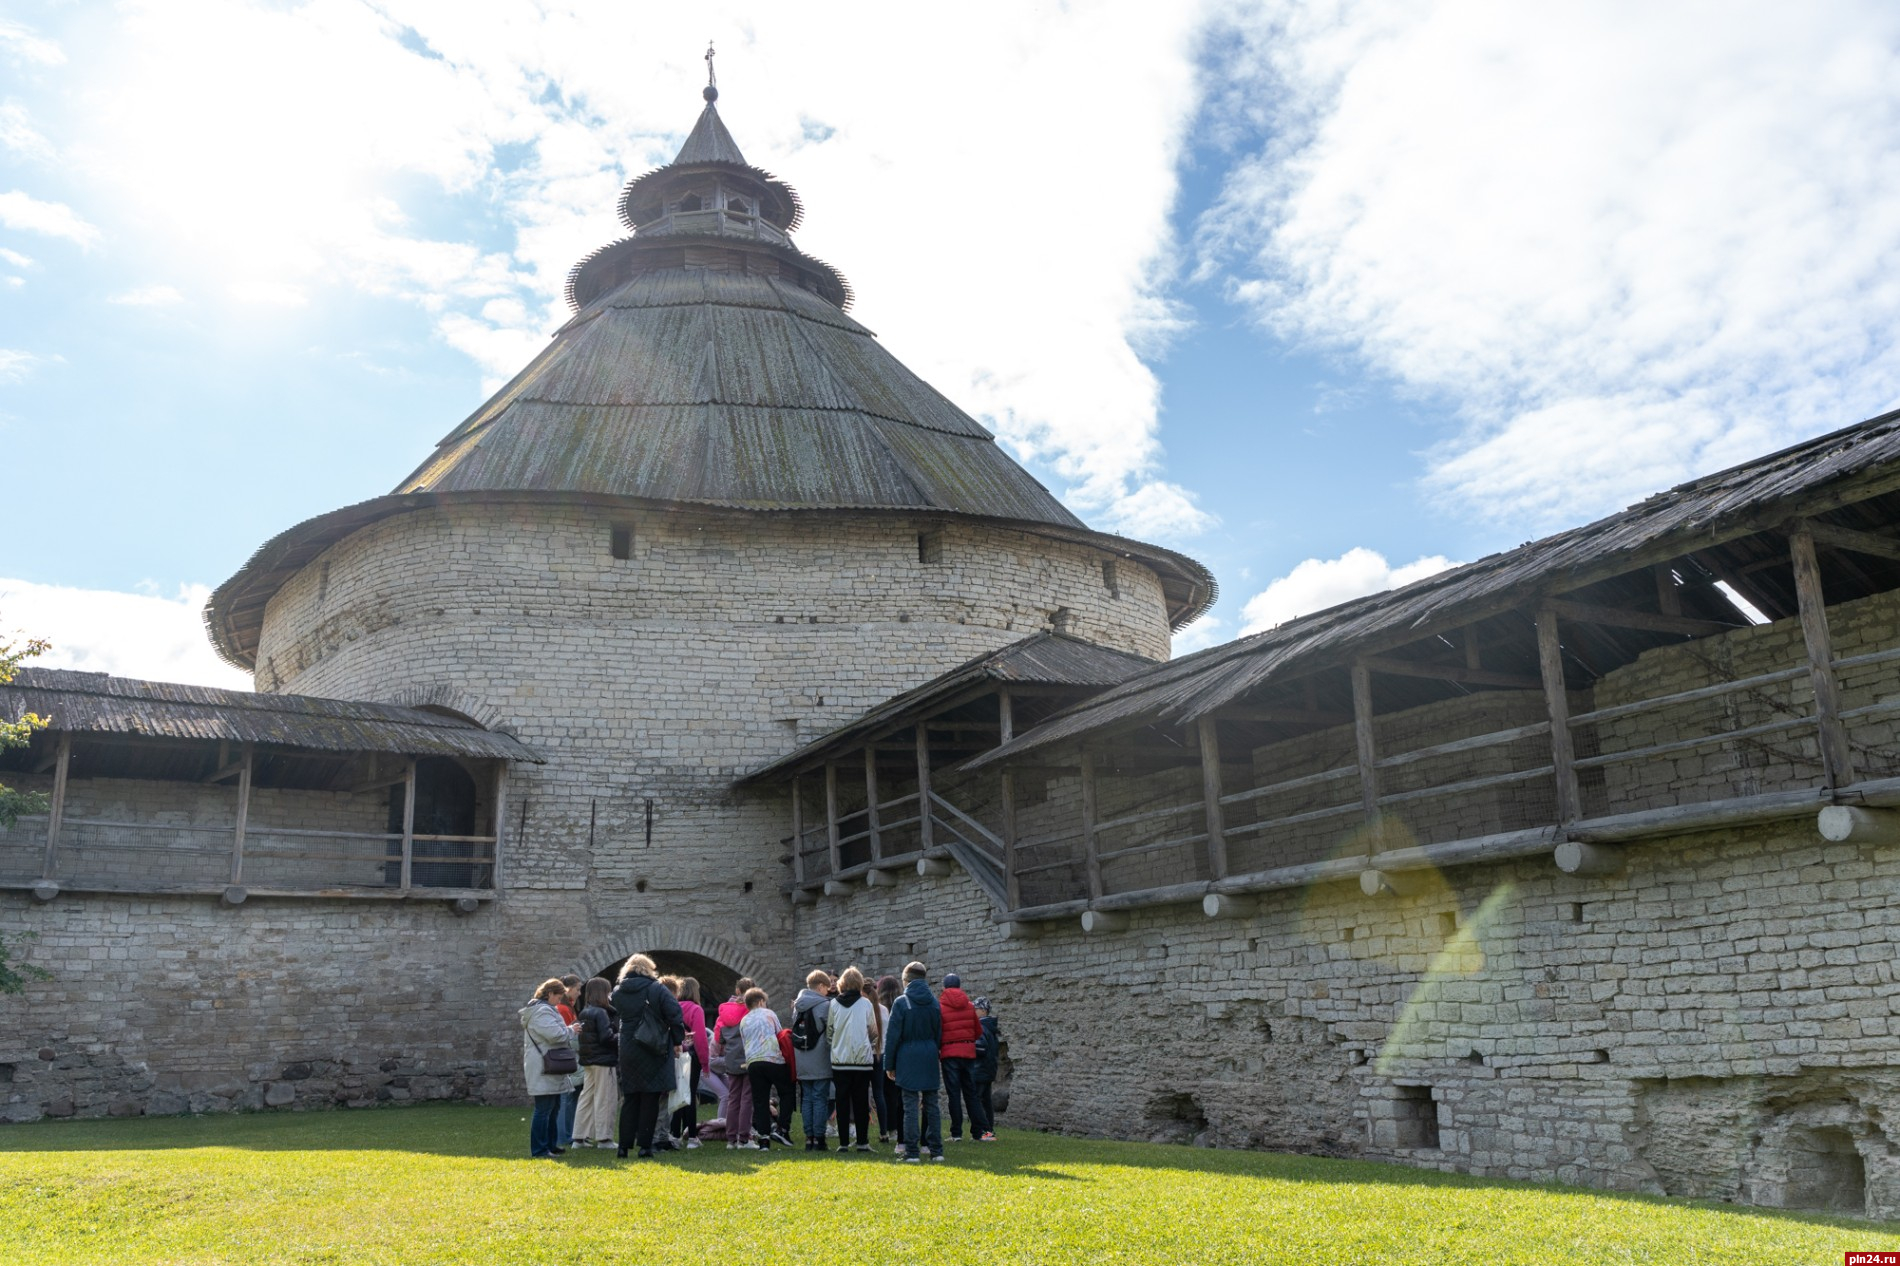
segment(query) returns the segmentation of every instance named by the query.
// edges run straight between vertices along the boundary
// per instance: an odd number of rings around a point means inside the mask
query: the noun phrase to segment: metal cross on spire
[[[715,52],[713,42],[709,40],[708,48],[704,56],[707,66],[708,81],[702,95],[710,103],[717,99],[718,93],[714,63]]]

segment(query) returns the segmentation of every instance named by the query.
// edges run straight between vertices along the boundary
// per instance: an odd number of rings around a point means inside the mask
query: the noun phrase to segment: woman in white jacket
[[[544,981],[529,1004],[518,1013],[523,1035],[523,1077],[534,1105],[530,1137],[531,1158],[551,1158],[564,1154],[565,1149],[556,1146],[556,1133],[561,1100],[572,1084],[572,1072],[554,1073],[545,1070],[545,1053],[551,1050],[576,1050],[579,1039],[556,1008],[552,1000],[564,996],[567,988],[559,978]]]
[[[870,1152],[869,1135],[871,1086],[874,1062],[881,1043],[877,1003],[864,995],[864,977],[856,966],[847,968],[839,978],[839,993],[830,1000],[826,1031],[830,1046],[831,1067],[836,1096],[839,1154],[843,1155],[851,1141],[851,1128],[856,1123],[856,1151]]]

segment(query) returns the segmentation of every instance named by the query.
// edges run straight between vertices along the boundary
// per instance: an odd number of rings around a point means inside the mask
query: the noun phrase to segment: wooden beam
[[[1220,748],[1216,720],[1204,717],[1197,724],[1202,774],[1204,808],[1210,878],[1217,880],[1225,877],[1229,869],[1224,831]]]
[[[1465,667],[1472,671],[1483,671],[1480,639],[1477,627],[1472,625],[1461,630],[1461,639],[1465,656]]]
[[[1371,671],[1395,675],[1441,680],[1470,685],[1483,685],[1532,690],[1541,688],[1538,678],[1485,670],[1474,670],[1459,666],[1432,664],[1382,656],[1368,656],[1356,661]]]
[[[69,732],[60,732],[55,755],[54,783],[49,803],[47,831],[41,878],[51,881],[57,877],[59,833],[64,812],[71,763],[72,737]]]
[[[1551,599],[1545,605],[1561,619],[1607,626],[1665,633],[1705,636],[1729,632],[1740,626],[1717,621],[1623,609],[1559,599]]]
[[[835,761],[827,761],[824,766],[824,779],[827,838],[827,851],[830,873],[834,875],[842,869],[840,835],[838,815],[837,766]]]
[[[1682,616],[1681,591],[1676,581],[1674,562],[1657,564],[1653,569],[1656,586],[1659,610],[1666,616]]]
[[[797,774],[791,781],[792,855],[795,886],[802,887],[805,881],[803,858],[803,837],[802,774]]]
[[[1354,661],[1351,667],[1351,681],[1354,709],[1355,744],[1364,819],[1369,823],[1377,821],[1379,793],[1373,705],[1371,690],[1371,668],[1366,660]]]
[[[202,780],[206,784],[213,784],[220,783],[234,776],[238,776],[248,768],[250,763],[246,758],[223,766]]]
[[[1817,544],[1840,550],[1900,561],[1900,539],[1893,538],[1810,520],[1802,520],[1798,526],[1809,534]]]
[[[1001,835],[1005,884],[1005,906],[1011,910],[1021,906],[1021,884],[1018,872],[1015,770],[1006,765],[999,772],[999,790],[1001,809]],[[1014,736],[1014,713],[1012,692],[1006,687],[998,690],[1000,742],[1007,744]]]
[[[934,820],[930,798],[932,794],[929,745],[924,727],[920,725],[915,728],[915,753],[917,777],[919,812],[919,849],[927,851],[934,847]]]
[[[237,799],[232,850],[230,881],[233,886],[242,883],[244,852],[253,777],[253,745],[246,743],[243,748],[243,756],[239,764]]]
[[[1877,844],[1890,844],[1900,840],[1900,812],[1890,809],[1872,809],[1843,805],[1832,805],[1820,809],[1817,820],[1817,829],[1822,838],[1831,842],[1847,842]]]
[[[498,893],[503,887],[503,872],[504,842],[507,807],[507,778],[510,764],[504,760],[497,760],[495,764],[495,781],[493,797],[494,841],[494,858],[491,864],[490,887]]]
[[[872,862],[880,861],[882,854],[882,839],[879,812],[880,795],[877,772],[876,754],[867,748],[864,754],[867,828]]]
[[[1580,790],[1574,763],[1574,749],[1569,721],[1569,703],[1563,668],[1558,614],[1552,604],[1546,604],[1535,616],[1540,670],[1549,720],[1557,813],[1560,824],[1566,825],[1581,817]]]
[[[1353,719],[1350,713],[1313,709],[1259,707],[1224,707],[1209,715],[1225,721],[1276,724],[1309,724],[1327,727],[1349,724]]]
[[[1091,900],[1101,897],[1104,892],[1102,868],[1096,838],[1096,793],[1092,755],[1085,749],[1080,752],[1080,808],[1082,835],[1085,851],[1085,865],[1089,896]]]
[[[1815,536],[1805,522],[1790,536],[1790,550],[1799,607],[1799,616],[1808,655],[1810,676],[1814,696],[1825,785],[1831,789],[1846,787],[1854,781],[1852,755],[1841,718],[1838,683],[1834,673],[1830,631],[1827,619],[1822,582],[1815,550]]]
[[[404,799],[402,825],[400,886],[405,892],[412,888],[412,880],[417,761],[410,759],[407,764],[404,782]]]

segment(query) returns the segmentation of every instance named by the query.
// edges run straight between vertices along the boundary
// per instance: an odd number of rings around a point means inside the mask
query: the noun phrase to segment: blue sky
[[[0,445],[15,531],[0,567],[0,624],[52,636],[55,663],[230,684],[195,630],[195,604],[265,539],[302,518],[386,491],[559,324],[566,267],[617,234],[612,200],[623,179],[669,157],[696,113],[705,39],[719,42],[723,114],[751,159],[797,184],[809,207],[799,244],[843,269],[886,345],[974,414],[1093,524],[1181,547],[1214,568],[1224,600],[1179,646],[1203,645],[1595,517],[1672,483],[1891,407],[1900,395],[1899,14],[1882,5],[1364,6],[1346,3],[840,5],[796,12],[717,4],[681,13],[606,0],[456,7],[427,0],[183,0],[106,4],[0,1]]]

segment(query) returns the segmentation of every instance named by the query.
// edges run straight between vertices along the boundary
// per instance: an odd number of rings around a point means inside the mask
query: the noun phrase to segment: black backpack
[[[817,1017],[817,1007],[796,1011],[794,1021],[790,1031],[792,1044],[795,1049],[803,1051],[815,1050],[823,1035],[824,1027]]]

